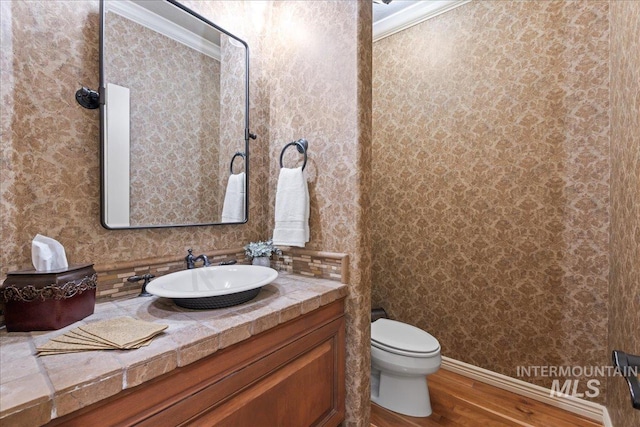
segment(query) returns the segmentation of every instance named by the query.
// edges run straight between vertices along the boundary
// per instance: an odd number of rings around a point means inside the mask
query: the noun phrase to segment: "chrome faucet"
[[[194,257],[192,253],[192,249],[188,249],[188,254],[185,258],[185,260],[187,265],[187,269],[191,269],[195,268],[195,263],[198,261],[203,261],[203,266],[207,267],[211,265],[210,262],[205,254],[197,255],[199,256]]]

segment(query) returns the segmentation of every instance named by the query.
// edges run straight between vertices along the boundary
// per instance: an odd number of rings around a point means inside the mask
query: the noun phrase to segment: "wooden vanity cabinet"
[[[345,380],[345,338],[344,299],[341,299],[211,355],[203,359],[68,415],[53,420],[47,425],[82,426],[183,426],[276,427],[337,426],[344,420]]]

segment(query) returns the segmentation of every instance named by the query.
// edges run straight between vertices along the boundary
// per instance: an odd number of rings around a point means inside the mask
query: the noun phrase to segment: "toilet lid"
[[[439,342],[433,336],[419,328],[397,321],[381,318],[371,324],[371,338],[372,344],[378,347],[390,349],[390,351],[397,350],[413,353],[432,353],[440,350]]]

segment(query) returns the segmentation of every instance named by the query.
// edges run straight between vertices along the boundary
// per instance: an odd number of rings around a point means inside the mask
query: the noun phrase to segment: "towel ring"
[[[283,159],[284,153],[287,148],[291,146],[295,146],[298,152],[304,155],[304,159],[302,167],[302,170],[304,170],[306,166],[307,161],[307,157],[308,141],[305,139],[299,139],[299,140],[291,142],[285,145],[281,152],[280,157],[280,167],[283,168]]]
[[[245,153],[241,152],[236,152],[233,156],[230,163],[230,173],[233,174],[233,168],[234,160],[237,158],[235,157],[240,157],[244,159],[246,158]]]

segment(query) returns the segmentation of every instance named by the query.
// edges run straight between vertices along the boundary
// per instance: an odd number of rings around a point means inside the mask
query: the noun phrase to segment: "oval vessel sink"
[[[278,275],[277,271],[268,267],[249,265],[230,265],[228,266],[215,266],[184,270],[172,273],[159,277],[148,284],[146,290],[150,293],[157,296],[172,298],[177,305],[187,308],[198,309],[207,309],[228,307],[248,301],[258,295],[261,287],[274,281]]]

